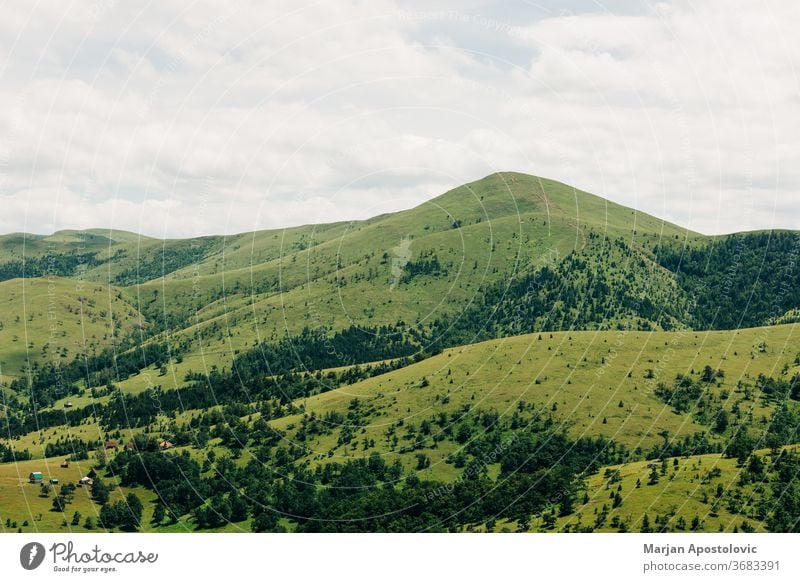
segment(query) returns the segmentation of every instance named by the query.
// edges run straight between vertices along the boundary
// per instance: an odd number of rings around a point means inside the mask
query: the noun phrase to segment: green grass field
[[[464,478],[464,450],[494,429],[477,421],[492,415],[506,427],[517,414],[550,419],[574,440],[602,437],[625,449],[636,460],[588,475],[573,514],[555,520],[547,513],[534,516],[529,524],[512,521],[464,526],[476,530],[573,531],[588,527],[601,531],[639,531],[645,513],[664,530],[766,530],[753,505],[763,492],[737,484],[738,462],[718,454],[670,458],[657,483],[647,484],[654,460],[641,461],[659,447],[699,435],[719,451],[742,429],[755,439],[765,435],[781,402],[758,389],[760,376],[787,381],[800,371],[800,348],[795,333],[797,306],[787,310],[761,281],[747,301],[762,313],[783,313],[758,320],[776,325],[724,331],[693,331],[698,320],[690,311],[695,276],[724,291],[724,300],[742,299],[731,291],[741,280],[718,281],[720,273],[686,274],[658,258],[657,245],[665,242],[678,249],[725,243],[726,237],[706,237],[554,181],[513,173],[499,173],[455,189],[413,209],[361,221],[183,240],[158,240],[118,231],[62,231],[50,236],[0,235],[0,352],[0,391],[4,398],[0,418],[21,419],[36,400],[23,380],[47,362],[64,364],[112,345],[169,344],[169,357],[130,368],[116,378],[117,360],[99,374],[76,379],[74,395],[49,394],[43,414],[113,404],[115,387],[128,397],[158,387],[164,390],[188,388],[191,374],[230,373],[235,357],[308,329],[330,333],[354,327],[370,330],[401,321],[414,330],[429,332],[436,321],[458,322],[457,317],[489,320],[485,296],[501,304],[510,281],[528,281],[529,288],[510,299],[535,306],[554,293],[549,309],[563,318],[553,322],[533,308],[522,320],[477,336],[502,338],[474,343],[475,326],[440,353],[393,371],[332,389],[293,401],[290,416],[272,416],[269,425],[285,434],[276,448],[298,469],[323,472],[329,465],[378,456],[423,480],[452,483]],[[62,515],[25,480],[32,469],[56,476],[62,458],[45,458],[47,445],[75,438],[86,441],[195,433],[204,414],[226,410],[222,405],[200,410],[187,401],[182,410],[161,411],[145,422],[120,430],[104,428],[92,416],[76,426],[55,426],[0,441],[18,451],[29,450],[34,460],[0,464],[0,520],[7,531],[69,531]],[[222,445],[229,421],[255,433],[264,402],[238,402],[237,419],[216,420],[207,446],[179,446],[204,466],[210,453],[225,459],[234,452]],[[701,386],[702,404],[725,418],[720,428],[697,408],[680,410],[662,396],[680,375]],[[145,504],[143,531],[194,531],[195,525],[187,514],[172,524],[151,525],[155,491],[135,488]],[[279,453],[255,443],[234,455],[233,465],[241,471],[255,455],[275,460]],[[100,509],[81,489],[67,512],[95,516]],[[76,480],[92,463],[74,464],[58,479]],[[254,386],[280,379],[279,373],[258,371]],[[732,511],[732,490],[754,499]],[[582,330],[518,334],[545,325],[564,330],[577,326]],[[247,531],[248,520],[210,531]],[[549,288],[523,275],[552,275]],[[304,370],[310,374],[347,371],[345,364],[330,370]],[[488,466],[489,478],[502,477],[498,463]],[[281,524],[291,530],[297,524],[285,518]],[[118,486],[112,501],[128,492]],[[58,271],[60,276],[45,276],[44,268]],[[701,382],[705,368],[714,374]],[[397,358],[396,353],[368,358]],[[463,439],[452,431],[468,430]]]
[[[679,414],[652,394],[657,382],[670,382],[678,374],[695,374],[707,364],[724,370],[725,376],[710,389],[717,394],[730,393],[724,405],[730,409],[737,404],[753,416],[751,426],[756,427],[773,412],[773,407],[757,398],[745,401],[743,393],[759,374],[775,376],[794,368],[796,355],[795,324],[726,332],[559,332],[528,335],[455,348],[411,366],[296,402],[305,412],[270,422],[273,426],[286,432],[286,444],[294,442],[303,448],[311,465],[364,457],[377,450],[389,462],[399,459],[408,470],[414,470],[418,452],[429,456],[431,466],[419,472],[420,478],[452,482],[462,473],[446,460],[462,448],[454,442],[428,439],[423,447],[405,451],[403,439],[394,446],[387,437],[387,431],[396,426],[413,427],[441,412],[452,414],[462,411],[465,418],[487,410],[497,411],[501,418],[511,416],[521,400],[557,418],[574,437],[602,435],[631,449],[648,449],[662,441],[661,431],[668,431],[670,438],[704,432],[713,440],[718,438],[688,414]],[[697,513],[704,519],[704,530],[733,527],[737,518],[720,509],[714,517],[699,513],[706,506],[693,497],[702,491],[695,476],[713,464],[722,468],[725,475],[734,471],[736,461],[712,455],[688,461],[681,458],[679,473],[670,481],[674,470],[657,486],[631,491],[623,506],[629,513],[611,512],[603,526],[608,529],[615,515],[627,520],[648,502],[659,499],[653,511],[666,513],[673,504],[681,508],[676,517]],[[333,427],[330,433],[299,442],[296,438],[303,416],[320,418],[333,411],[345,415],[354,399],[369,411],[361,421],[354,446],[338,444],[340,427]],[[27,435],[11,443],[16,449],[28,449],[38,460],[19,464],[25,476],[31,466],[55,466],[60,459],[41,459],[46,443],[69,437],[104,440],[108,435],[91,422],[77,427],[59,427]],[[4,482],[4,497],[9,507],[37,506],[17,483]],[[600,476],[589,478],[590,502],[578,513],[584,515],[603,505]],[[624,491],[647,470],[647,463],[637,462],[622,467]],[[188,422],[194,413],[178,415],[176,422]],[[5,474],[15,474],[14,465],[4,465]],[[375,443],[366,449],[359,444],[366,440]],[[125,440],[140,431],[125,431]]]
[[[454,412],[464,407],[471,411],[496,410],[502,415],[512,415],[519,401],[530,403],[562,420],[574,436],[606,436],[631,448],[649,448],[663,440],[658,433],[666,429],[673,437],[708,430],[686,414],[678,414],[652,394],[658,382],[670,383],[678,374],[698,373],[705,365],[723,369],[726,377],[711,389],[717,393],[730,392],[726,407],[742,401],[744,389],[737,384],[753,382],[759,374],[779,375],[785,365],[793,365],[797,354],[795,325],[725,332],[561,332],[527,335],[456,348],[412,366],[304,400],[305,413],[321,417],[330,410],[345,413],[354,398],[376,409],[362,430],[365,437],[380,443],[387,428],[401,419],[408,424],[416,424],[440,411]],[[334,434],[305,445],[316,455],[343,454]],[[755,424],[772,413],[772,407],[755,400],[743,404],[752,410]],[[277,420],[274,425],[291,433],[290,425],[297,425],[299,416]],[[767,344],[764,352],[757,351],[760,344]],[[420,388],[424,378],[430,385]],[[645,378],[652,369],[654,378]]]
[[[747,522],[755,532],[767,531],[758,514],[757,502],[761,499],[757,489],[766,487],[767,482],[758,482],[740,486],[739,481],[743,471],[736,460],[717,455],[698,455],[686,457],[666,458],[666,471],[662,476],[659,462],[646,461],[608,467],[587,479],[586,502],[579,505],[574,515],[559,519],[555,529],[567,531],[578,526],[600,523],[594,530],[600,532],[619,532],[619,526],[611,525],[618,522],[629,531],[640,531],[644,515],[648,515],[652,527],[657,516],[668,518],[664,524],[665,531],[692,531],[692,521],[697,517],[700,525],[694,530],[708,533],[742,531],[742,523]],[[654,485],[647,483],[654,464],[658,467],[659,479]],[[623,503],[614,509],[612,495],[619,490]],[[766,458],[770,451],[762,450],[756,453]],[[797,446],[789,446],[787,450],[797,451]],[[598,516],[604,516],[603,522],[598,522]]]
[[[91,499],[90,487],[77,487],[72,501],[63,513],[52,510],[52,500],[55,490],[45,497],[40,495],[40,485],[29,483],[29,474],[37,470],[43,473],[45,482],[57,477],[59,484],[53,486],[56,491],[61,485],[71,482],[75,483],[92,469],[95,461],[73,461],[68,468],[60,468],[63,457],[0,464],[0,532],[9,533],[18,531],[27,532],[83,533],[103,531],[101,528],[90,530],[85,527],[86,517],[92,517],[97,521],[101,506]],[[113,477],[107,477],[100,471],[105,482],[113,487],[109,502],[122,501],[127,494],[133,492],[143,501],[144,509],[141,532],[156,531],[166,533],[180,533],[196,531],[195,526],[186,516],[173,523],[166,521],[157,527],[151,523],[156,496],[151,490],[141,487],[121,487]],[[203,531],[232,533],[249,531],[249,523],[245,521]],[[81,514],[79,526],[71,525],[75,511]],[[11,525],[6,525],[7,519]]]
[[[84,353],[91,353],[111,344],[115,337],[120,338],[130,333],[143,321],[139,313],[121,298],[119,290],[99,283],[85,283],[65,278],[35,279],[16,279],[0,282],[0,343],[3,347],[0,357],[0,382],[8,382],[11,378],[20,376],[25,368],[35,363],[43,363],[48,361],[67,362]]]
[[[175,253],[179,242],[187,254],[186,265],[170,272],[153,268],[151,280],[124,289],[124,298],[150,318],[178,317],[182,323],[170,332],[170,342],[191,342],[184,359],[193,361],[192,369],[229,365],[235,355],[261,341],[271,341],[308,326],[338,329],[353,325],[372,327],[402,320],[424,324],[445,313],[458,312],[488,284],[507,278],[511,273],[560,260],[572,251],[585,248],[588,232],[627,239],[634,247],[648,249],[661,239],[700,241],[703,237],[666,222],[553,181],[515,173],[502,173],[459,187],[413,209],[358,222],[303,227],[189,241],[132,241],[130,236],[115,244],[127,254],[110,268],[103,266],[87,272],[87,278],[113,274],[124,265],[131,270],[134,259],[153,262],[158,252]],[[447,275],[397,285],[392,272],[399,252],[405,260],[414,261],[432,252],[447,269]],[[179,384],[186,366],[180,366],[172,384]],[[407,255],[397,249],[408,239]]]

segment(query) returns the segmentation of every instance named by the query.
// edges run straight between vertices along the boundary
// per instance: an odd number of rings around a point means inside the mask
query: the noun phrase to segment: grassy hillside
[[[706,364],[725,373],[703,391],[728,412],[738,407],[743,422],[761,427],[774,411],[774,404],[759,398],[755,385],[759,375],[779,376],[798,369],[795,325],[724,332],[558,332],[521,336],[451,349],[417,364],[303,400],[304,413],[274,421],[274,427],[285,431],[290,440],[302,429],[302,419],[321,418],[334,413],[345,419],[354,400],[371,413],[360,415],[355,444],[367,439],[375,442],[375,449],[391,457],[402,453],[402,448],[386,438],[399,424],[404,432],[419,434],[419,424],[440,414],[469,419],[486,410],[496,411],[502,417],[511,417],[522,402],[556,418],[575,436],[604,436],[633,449],[648,450],[663,443],[662,431],[668,431],[670,442],[700,432],[721,443],[722,437],[713,433],[690,412],[678,413],[655,394],[658,384],[671,384],[678,374],[699,377]],[[324,435],[301,440],[312,460],[368,455],[374,447],[342,446],[340,433],[353,427],[327,426]],[[434,431],[414,447],[440,461],[453,451],[439,448]],[[473,427],[475,436],[482,432],[480,427]]]
[[[521,434],[563,430],[576,443],[598,439],[597,467],[583,474],[583,483],[574,494],[575,509],[562,518],[550,514],[551,501],[525,519],[498,512],[497,519],[470,521],[460,527],[476,529],[640,531],[645,512],[653,527],[677,531],[710,531],[768,527],[763,508],[768,488],[753,481],[739,484],[749,453],[731,452],[745,433],[753,450],[775,438],[784,398],[774,393],[764,378],[791,379],[799,372],[794,325],[723,332],[632,332],[628,331],[560,332],[528,335],[450,349],[418,363],[337,388],[332,374],[353,371],[346,369],[310,377],[309,381],[335,389],[296,400],[288,409],[247,394],[242,405],[194,409],[189,400],[174,414],[167,409],[152,425],[118,431],[90,424],[43,430],[5,443],[40,457],[48,443],[66,443],[68,439],[129,442],[136,434],[176,440],[199,464],[214,454],[231,457],[246,476],[254,463],[266,470],[289,471],[296,475],[380,459],[383,464],[424,482],[459,485],[471,480],[476,462],[497,491],[509,476],[502,457],[487,462],[489,445],[512,450]],[[703,390],[686,409],[660,395],[659,387],[674,386],[681,375]],[[219,469],[212,463],[202,473],[213,480]],[[281,528],[295,529],[299,524],[281,517]],[[789,411],[800,420],[800,406],[791,400]],[[199,521],[188,514],[180,517],[191,528]],[[721,410],[728,419],[721,431],[716,423]],[[714,371],[711,381],[702,380],[707,366]],[[657,482],[649,483],[654,466],[658,472]],[[620,488],[621,503],[610,497]],[[601,462],[617,458],[623,465]]]
[[[0,268],[9,275],[27,273],[62,271],[64,275],[109,283],[122,289],[123,297],[142,313],[151,331],[181,350],[184,362],[166,383],[180,386],[185,372],[229,367],[236,355],[257,345],[300,333],[305,326],[329,332],[354,326],[368,330],[402,321],[418,330],[451,323],[466,311],[469,319],[493,309],[498,297],[512,293],[500,310],[513,313],[526,299],[527,288],[544,268],[571,285],[568,289],[554,281],[523,325],[506,321],[484,333],[476,333],[473,322],[454,342],[472,341],[542,329],[583,329],[590,327],[666,328],[730,326],[731,317],[714,317],[714,301],[728,301],[720,312],[731,315],[741,308],[745,325],[771,324],[800,301],[792,295],[781,298],[787,309],[772,313],[768,290],[777,288],[769,276],[783,280],[797,278],[782,261],[792,246],[760,242],[761,233],[747,234],[746,242],[703,236],[557,182],[506,171],[459,187],[411,210],[360,221],[182,240],[159,240],[111,231],[64,231],[51,236],[7,235],[0,240]],[[773,258],[769,269],[756,269],[766,255]],[[147,384],[144,377],[128,382],[135,388]],[[699,307],[692,312],[688,304],[699,294]],[[713,281],[698,291],[708,277]]]
[[[76,497],[69,506],[96,515],[107,529],[124,528],[133,514],[117,502],[133,491],[145,503],[133,529],[168,531],[590,531],[793,531],[800,527],[800,494],[788,478],[800,465],[791,450],[800,440],[800,356],[793,323],[800,308],[799,233],[782,232],[706,237],[554,181],[505,171],[457,188],[415,208],[360,221],[181,240],[159,240],[116,231],[64,231],[47,236],[17,234],[0,237],[0,427],[0,518],[8,529],[61,531],[65,516],[19,481],[20,469],[58,467],[67,455],[117,486],[111,500]],[[110,438],[119,443],[103,462],[94,451]]]
[[[588,526],[597,532],[640,531],[647,528],[645,514],[651,531],[691,531],[710,532],[742,530],[767,531],[757,507],[762,495],[757,491],[766,489],[763,476],[754,482],[740,483],[747,470],[739,465],[736,460],[718,455],[697,455],[685,457],[664,458],[664,462],[644,461],[606,468],[587,479],[585,496],[573,515],[559,520],[554,528],[567,531]],[[768,455],[768,450],[757,453],[762,456]],[[653,478],[653,468],[656,468],[657,479]]]
[[[252,348],[257,341],[273,341],[308,327],[333,330],[354,326],[369,328],[401,321],[422,328],[480,301],[486,289],[546,266],[558,266],[571,252],[591,252],[591,238],[615,237],[628,242],[638,255],[666,237],[672,241],[699,240],[699,235],[559,183],[521,174],[503,173],[457,188],[414,209],[361,222],[295,228],[279,232],[260,232],[226,238],[222,252],[205,258],[199,253],[197,261],[162,278],[130,289],[127,296],[152,321],[170,328],[171,342],[190,344],[185,357],[207,367],[229,365],[236,353]],[[593,269],[607,270],[605,263]]]
[[[143,322],[141,315],[122,298],[119,290],[100,283],[90,283],[61,278],[26,278],[0,282],[0,346],[0,383],[19,377],[27,367],[46,362],[68,362],[83,354],[98,351],[120,338],[129,334]]]
[[[103,505],[92,499],[91,487],[76,487],[72,498],[66,505],[64,511],[54,511],[53,500],[63,484],[75,484],[94,467],[96,461],[72,462],[68,468],[61,468],[62,457],[45,460],[22,461],[14,464],[0,464],[0,533],[15,533],[19,531],[26,533],[54,532],[59,533],[84,533],[113,531],[118,528],[104,528],[101,522],[100,513]],[[126,503],[125,497],[132,492],[142,501],[144,507],[141,531],[156,531],[166,533],[178,533],[195,531],[195,525],[188,520],[165,521],[161,524],[152,524],[152,517],[158,496],[146,488],[120,486],[115,478],[108,476],[105,480],[111,488],[108,504]],[[58,479],[59,483],[53,486],[46,496],[42,494],[40,485],[29,483],[29,473],[41,470],[47,483],[52,477]],[[216,532],[240,532],[249,530],[249,522],[243,521],[208,530]],[[79,519],[73,523],[77,512]],[[87,519],[92,524],[87,527]]]

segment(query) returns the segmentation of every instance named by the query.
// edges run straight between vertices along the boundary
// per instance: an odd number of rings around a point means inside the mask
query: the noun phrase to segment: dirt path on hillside
[[[569,221],[566,223],[570,226],[575,228],[579,235],[581,239],[581,245],[579,251],[583,251],[587,244],[587,240],[586,235],[582,227],[577,224],[577,222]]]

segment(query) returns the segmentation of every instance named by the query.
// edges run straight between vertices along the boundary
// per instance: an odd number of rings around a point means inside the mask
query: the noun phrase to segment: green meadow
[[[76,531],[134,529],[141,531],[798,531],[800,516],[778,508],[800,497],[784,480],[794,469],[800,419],[800,348],[795,331],[800,295],[796,257],[800,235],[788,231],[705,236],[558,182],[505,171],[459,187],[412,209],[365,220],[181,240],[160,240],[112,230],[63,231],[50,235],[0,235],[0,519],[4,531]],[[92,499],[89,487],[76,488],[63,512],[26,477],[32,470],[70,484],[94,469],[111,488],[109,499]],[[142,502],[142,513],[125,507],[131,493]],[[109,439],[117,446],[99,454]]]

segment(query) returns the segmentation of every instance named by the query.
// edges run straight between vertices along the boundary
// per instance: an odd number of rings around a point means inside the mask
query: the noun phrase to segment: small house
[[[73,403],[70,401],[68,401],[64,403],[64,408],[71,408],[73,407]]]
[[[41,483],[43,479],[43,474],[40,472],[31,472],[29,476],[29,482],[32,483]]]
[[[79,478],[78,484],[82,486],[92,486],[93,484],[93,479],[87,476],[85,476],[80,479]]]
[[[70,464],[69,459],[65,459],[60,465],[61,468],[69,468]]]
[[[159,445],[162,450],[173,448],[175,445],[169,441],[165,440],[160,442]]]
[[[117,441],[115,440],[109,440],[105,442],[105,448],[108,449],[116,449],[118,445]]]
[[[124,450],[135,450],[135,445],[133,442],[129,442],[128,444],[127,442],[124,448],[126,449]]]
[[[51,485],[55,485],[59,484],[59,479],[57,478],[51,478],[49,481],[49,482]]]

